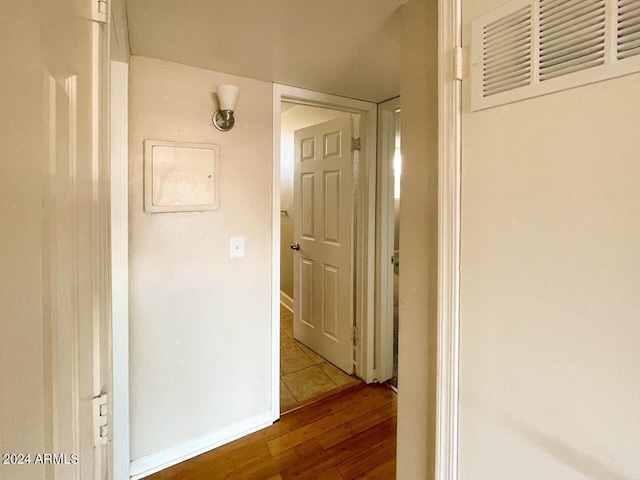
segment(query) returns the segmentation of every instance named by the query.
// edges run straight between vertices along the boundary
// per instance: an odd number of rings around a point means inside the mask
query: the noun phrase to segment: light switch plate
[[[238,236],[236,237],[230,237],[230,259],[237,258],[243,258],[245,255],[245,236]]]

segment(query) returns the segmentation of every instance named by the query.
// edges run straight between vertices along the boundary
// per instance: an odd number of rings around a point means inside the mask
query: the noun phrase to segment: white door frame
[[[395,229],[394,225],[393,184],[393,158],[395,151],[395,111],[400,107],[401,97],[397,97],[378,104],[378,187],[376,242],[377,253],[376,258],[377,265],[376,286],[376,350],[377,354],[376,371],[378,381],[386,381],[393,376],[394,289],[393,280],[394,271],[389,252],[393,252],[394,233]]]
[[[375,231],[376,153],[377,104],[278,84],[273,85],[273,169],[272,254],[272,401],[274,406],[279,405],[279,393],[280,371],[279,363],[280,347],[280,220],[281,213],[280,196],[280,182],[281,102],[285,101],[296,104],[333,109],[361,115],[360,134],[362,141],[361,160],[361,171],[359,177],[359,193],[355,211],[356,219],[356,299],[356,324],[358,331],[356,374],[369,383],[375,381],[374,358],[374,300],[375,278]],[[274,421],[279,417],[279,408],[273,407]]]
[[[462,0],[439,0],[439,39],[438,43],[439,99],[438,219],[438,278],[437,359],[436,446],[436,480],[458,480],[458,421],[459,357],[460,240],[461,184],[461,122],[462,72],[455,71],[462,68],[462,62],[454,62],[455,57],[461,57],[462,33]]]
[[[129,341],[128,242],[128,81],[129,67],[127,62],[112,62],[111,67],[111,245],[112,271],[112,309],[113,381],[112,398],[113,410],[112,414],[113,424],[112,434],[113,442],[113,479],[128,479],[130,475],[129,361]]]

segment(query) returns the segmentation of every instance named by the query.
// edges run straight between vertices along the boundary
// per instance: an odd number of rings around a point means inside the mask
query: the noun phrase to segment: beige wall
[[[293,252],[289,246],[294,242],[293,231],[294,188],[293,184],[294,172],[294,132],[299,129],[325,122],[349,114],[328,109],[298,105],[282,113],[281,120],[281,210],[287,209],[289,215],[281,215],[281,291],[293,299]]]
[[[3,205],[0,219],[0,453],[41,452],[45,447],[45,373],[43,367],[43,288],[44,267],[43,252],[47,246],[44,237],[46,185],[44,175],[47,163],[44,149],[46,106],[43,101],[44,83],[44,62],[40,44],[40,28],[32,19],[39,17],[34,2],[22,2],[10,5],[5,1],[2,5],[0,53],[3,68],[0,74],[0,130],[2,134],[0,145],[0,196]],[[44,466],[0,466],[0,471],[16,480],[44,478]]]
[[[399,480],[420,480],[434,477],[435,404],[437,257],[437,122],[438,115],[437,92],[437,0],[409,0],[403,9],[404,21],[402,51],[402,145],[403,165],[401,185],[402,201],[402,214],[400,220],[400,248],[402,255],[400,286],[398,446],[397,469]]]
[[[640,222],[640,75],[634,75],[474,113],[469,110],[469,80],[465,80],[463,126],[463,168],[459,467],[461,480],[561,479],[565,480],[586,478],[616,480],[640,478]],[[463,0],[465,43],[469,43],[471,21],[505,2],[498,0]]]
[[[151,59],[132,57],[130,67],[130,145],[130,348],[132,461],[210,432],[269,409],[271,397],[271,252],[272,84]],[[207,212],[144,214],[143,209],[143,142],[152,139],[219,144],[220,148],[220,210]],[[220,83],[233,83],[240,87],[235,127],[227,133],[218,132],[210,121],[214,108],[213,92]],[[242,259],[229,260],[229,236],[246,236],[246,256]]]

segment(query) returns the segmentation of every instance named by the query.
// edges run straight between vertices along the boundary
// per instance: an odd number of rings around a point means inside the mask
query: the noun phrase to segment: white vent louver
[[[503,18],[484,27],[483,32],[483,94],[487,96],[514,89],[529,84],[531,76],[531,8],[527,6]]]
[[[540,37],[539,58],[539,73],[541,81],[604,64],[605,54],[605,1],[577,1],[555,0],[540,0],[539,33]]]
[[[633,73],[640,72],[640,0],[515,0],[503,7],[473,22],[472,55],[472,110],[479,110]]]
[[[640,0],[618,0],[617,33],[617,59],[625,59],[636,55],[640,55]]]

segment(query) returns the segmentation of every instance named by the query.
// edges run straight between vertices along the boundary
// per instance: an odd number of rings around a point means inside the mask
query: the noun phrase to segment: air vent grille
[[[617,40],[617,56],[620,60],[628,58],[633,56],[640,55],[640,0],[618,0],[618,12],[617,25],[618,29]]]
[[[531,84],[531,7],[527,6],[506,17],[488,25],[484,28],[483,85],[483,93],[485,97]]]
[[[476,20],[472,23],[471,62],[471,108],[475,111],[640,72],[640,0],[514,0]]]
[[[539,30],[540,34],[539,71],[540,80],[543,81],[603,64],[605,60],[605,0],[540,0]]]

